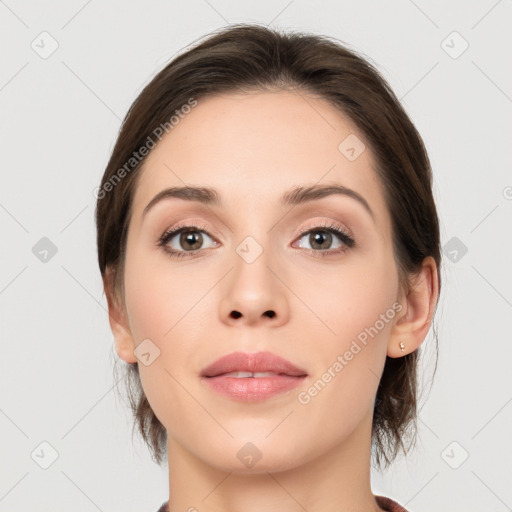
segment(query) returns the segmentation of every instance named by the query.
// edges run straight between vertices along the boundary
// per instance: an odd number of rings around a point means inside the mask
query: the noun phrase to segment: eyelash
[[[356,239],[341,228],[333,224],[326,223],[310,228],[306,231],[300,234],[298,238],[300,239],[311,232],[320,231],[328,232],[337,236],[345,246],[334,250],[320,250],[306,249],[315,257],[323,258],[334,255],[348,252],[356,246]],[[205,232],[208,236],[212,238],[208,231],[206,226],[192,223],[182,226],[178,226],[164,232],[157,242],[157,246],[162,247],[172,258],[195,257],[203,249],[198,249],[194,251],[176,251],[169,248],[165,245],[175,236],[183,232],[193,232],[198,231]]]

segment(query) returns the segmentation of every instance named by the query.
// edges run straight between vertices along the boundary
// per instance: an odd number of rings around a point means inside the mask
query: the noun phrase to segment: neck
[[[372,410],[367,416],[343,442],[335,446],[329,446],[322,452],[301,463],[293,464],[293,459],[304,455],[304,448],[297,447],[298,454],[290,454],[290,458],[280,464],[265,465],[263,456],[252,468],[241,472],[239,464],[224,468],[219,468],[200,459],[176,440],[168,436],[169,487],[169,512],[185,511],[194,512],[259,512],[263,510],[270,512],[368,512],[381,511],[371,491],[370,476],[371,434]]]

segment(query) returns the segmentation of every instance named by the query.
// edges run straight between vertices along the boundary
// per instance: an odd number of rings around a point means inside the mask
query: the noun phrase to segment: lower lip
[[[277,375],[272,377],[246,378],[226,377],[222,376],[212,377],[203,377],[207,384],[215,391],[229,398],[246,402],[253,402],[262,401],[281,393],[294,389],[304,381],[306,377],[297,377],[285,375]]]

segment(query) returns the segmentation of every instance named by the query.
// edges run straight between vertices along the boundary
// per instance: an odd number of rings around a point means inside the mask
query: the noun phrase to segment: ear
[[[388,343],[387,355],[392,358],[401,357],[413,352],[422,344],[428,333],[439,295],[438,276],[437,266],[433,257],[429,256],[424,259],[420,272],[414,276],[411,285],[411,289],[407,296],[403,294],[399,301],[403,307],[403,311],[393,326]],[[401,351],[400,342],[404,344],[405,351]]]
[[[109,322],[114,338],[115,345],[118,356],[127,363],[134,363],[138,361],[134,354],[135,344],[132,336],[127,314],[123,301],[120,296],[119,292],[114,287],[114,273],[113,269],[109,267],[106,271],[103,280],[104,291],[107,299],[108,304]]]

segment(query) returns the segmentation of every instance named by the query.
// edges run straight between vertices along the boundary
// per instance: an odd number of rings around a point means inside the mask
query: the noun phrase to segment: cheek
[[[175,412],[183,409],[189,397],[182,387],[194,367],[190,357],[201,349],[195,343],[194,329],[197,329],[197,322],[204,306],[200,300],[205,292],[205,282],[191,281],[185,273],[172,268],[172,264],[165,259],[149,252],[128,247],[125,270],[125,297],[132,335],[136,346],[148,338],[156,347],[158,357],[149,366],[139,363],[139,373],[143,389],[152,409],[163,424],[170,425]]]
[[[128,246],[125,270],[125,296],[130,325],[136,344],[147,337],[160,346],[163,339],[168,336],[179,319],[185,313],[185,309],[194,295],[192,287],[186,286],[186,282],[180,278],[180,272],[173,271],[169,262],[155,251],[145,251],[141,248]]]
[[[355,259],[345,266],[340,266],[339,271],[328,270],[296,279],[296,291],[309,311],[308,315],[311,319],[311,325],[316,324],[322,339],[326,340],[327,346],[338,343],[342,345],[376,323],[392,306],[397,297],[398,287],[397,274],[393,259],[381,253],[379,257]],[[383,333],[388,331],[390,327],[389,322],[385,322],[384,328],[379,321],[378,327]],[[387,320],[393,315],[390,311]]]
[[[139,363],[139,372],[148,399],[158,400],[162,394],[161,389],[168,389],[170,396],[177,396],[182,392],[178,383],[199,371],[197,359],[207,341],[215,311],[210,297],[205,295],[209,288],[218,281],[218,275],[198,275],[196,270],[180,270],[179,265],[170,261],[156,251],[149,251],[134,247],[127,250],[125,273],[125,297],[132,335],[136,346],[147,338],[155,345],[158,356],[152,364],[147,366]]]
[[[368,409],[375,395],[386,357],[389,334],[397,313],[398,277],[393,257],[383,252],[370,257],[355,259],[336,272],[316,276],[316,286],[311,286],[315,279],[301,279],[301,289],[296,291],[315,315],[305,311],[310,320],[298,328],[303,338],[304,355],[312,356],[311,351],[314,347],[314,355],[311,359],[314,376],[312,380],[316,385],[302,397],[304,404],[311,402],[311,406],[320,414],[325,410],[341,418],[351,409],[354,413],[354,418]]]

